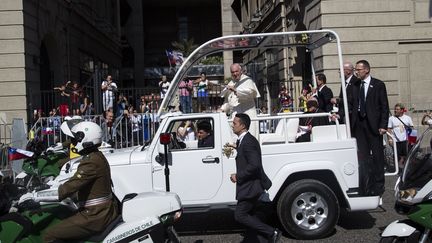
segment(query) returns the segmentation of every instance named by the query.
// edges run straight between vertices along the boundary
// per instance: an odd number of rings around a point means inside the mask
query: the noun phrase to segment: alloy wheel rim
[[[320,228],[326,221],[328,217],[328,205],[326,201],[319,195],[315,193],[311,192],[302,193],[294,199],[293,203],[291,206],[291,214],[292,218],[296,225],[303,229],[308,230],[312,230]]]

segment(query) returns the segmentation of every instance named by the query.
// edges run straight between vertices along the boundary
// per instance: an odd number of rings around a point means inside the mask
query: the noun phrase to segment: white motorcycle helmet
[[[71,141],[74,146],[73,152],[78,153],[84,155],[96,150],[102,142],[103,133],[101,128],[97,123],[87,121],[83,121],[73,125],[66,123],[66,125],[62,124],[61,128],[63,133],[70,137],[71,137]]]

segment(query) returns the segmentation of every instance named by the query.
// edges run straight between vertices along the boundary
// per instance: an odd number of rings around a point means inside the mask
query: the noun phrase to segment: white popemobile
[[[130,193],[163,190],[168,187],[181,198],[185,213],[194,212],[205,212],[224,209],[231,210],[236,207],[235,186],[229,179],[229,175],[235,172],[235,151],[226,146],[227,143],[234,143],[235,139],[231,129],[230,121],[224,113],[183,114],[179,113],[169,113],[167,107],[172,106],[179,81],[183,79],[195,63],[205,56],[228,51],[242,51],[245,59],[263,55],[271,50],[282,53],[289,47],[299,46],[306,48],[312,54],[319,54],[321,46],[328,43],[337,50],[337,61],[340,72],[341,85],[344,81],[341,50],[339,36],[331,30],[268,33],[226,36],[212,40],[200,46],[185,61],[176,74],[157,115],[161,117],[161,121],[153,139],[144,146],[137,147],[132,150],[116,150],[106,155],[111,167],[112,176],[116,193],[120,198]],[[277,124],[274,133],[259,134],[258,139],[261,143],[263,168],[273,183],[265,198],[274,204],[279,221],[285,230],[294,237],[300,239],[312,239],[321,238],[331,233],[337,222],[341,208],[353,211],[376,209],[379,205],[379,196],[368,197],[359,195],[359,178],[356,140],[351,137],[348,117],[345,124],[339,124],[314,127],[312,131],[312,142],[295,143],[300,118],[315,116],[331,116],[327,113],[313,114],[300,114],[292,112],[275,116],[266,116],[251,119],[256,122],[262,121]],[[202,120],[209,121],[212,125],[215,147],[205,148],[198,147],[196,141],[181,143],[173,139],[168,150],[163,148],[160,137],[170,133],[173,138],[181,122],[190,121],[195,125]],[[346,92],[343,88],[344,103],[347,104]]]
[[[161,118],[158,129],[154,133],[154,138],[143,146],[109,151],[105,155],[109,162],[116,197],[122,198],[131,193],[147,196],[146,192],[161,191],[168,189],[180,197],[184,212],[208,212],[214,210],[232,210],[236,207],[235,186],[229,179],[230,174],[235,173],[235,150],[226,145],[234,143],[235,139],[231,129],[230,121],[224,113],[212,113],[192,114],[170,113],[167,108],[173,106],[177,85],[188,73],[195,63],[208,55],[230,51],[241,51],[246,61],[269,53],[283,53],[293,47],[305,47],[315,62],[314,55],[319,55],[323,45],[328,43],[337,50],[337,60],[341,84],[344,88],[342,57],[339,36],[332,30],[317,30],[315,31],[284,32],[226,36],[209,41],[195,50],[182,65],[175,76],[157,114]],[[299,126],[299,119],[304,117],[331,116],[331,113],[301,114],[293,112],[277,115],[252,118],[252,122],[264,122],[277,125],[272,133],[262,133],[257,137],[261,145],[263,167],[273,185],[261,199],[273,202],[278,219],[283,227],[289,234],[298,239],[315,239],[324,237],[332,232],[337,222],[341,208],[353,211],[368,210],[377,208],[381,199],[377,196],[366,197],[359,194],[359,176],[356,139],[351,138],[349,116],[344,124],[312,127],[311,142],[296,143],[295,140]],[[175,138],[179,125],[188,121],[195,125],[202,120],[210,121],[214,138],[214,147],[201,148],[197,146],[197,141],[178,142]],[[64,180],[76,170],[79,162],[76,158],[65,165],[56,180]],[[153,212],[163,209],[165,201],[157,202],[156,198],[154,204],[142,203],[142,207],[134,206],[142,210],[148,209]],[[346,90],[342,89],[344,104],[347,104]],[[114,241],[123,234],[110,235]],[[169,142],[169,148],[160,144]],[[345,105],[345,115],[349,110]],[[153,204],[155,208],[146,208]],[[131,216],[136,212],[131,209]],[[140,203],[139,196],[136,201]]]

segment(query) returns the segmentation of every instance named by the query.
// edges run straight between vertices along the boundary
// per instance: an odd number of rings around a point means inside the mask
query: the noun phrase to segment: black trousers
[[[384,191],[384,185],[385,181],[384,172],[384,154],[383,137],[372,132],[370,127],[366,118],[359,119],[357,126],[353,130],[353,136],[357,139],[359,166],[359,175],[360,193],[363,195],[382,195]]]
[[[253,199],[247,200],[242,200],[238,201],[234,215],[236,221],[247,227],[247,233],[255,232],[261,235],[261,237],[270,238],[273,234],[275,229],[261,221],[255,214],[254,211],[258,203],[258,197]]]

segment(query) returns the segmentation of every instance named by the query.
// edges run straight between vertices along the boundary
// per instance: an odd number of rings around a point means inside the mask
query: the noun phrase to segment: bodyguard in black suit
[[[339,123],[344,125],[345,121],[345,115],[344,104],[343,99],[342,88],[346,89],[347,100],[349,100],[352,94],[352,87],[354,83],[357,83],[358,79],[354,74],[354,67],[352,63],[350,62],[345,62],[343,65],[343,69],[345,82],[344,86],[340,89],[339,97],[338,99],[334,98],[332,100],[332,104],[337,104],[338,108]]]
[[[275,242],[282,236],[280,231],[264,223],[257,217],[253,213],[254,210],[258,203],[260,197],[264,192],[266,190],[270,188],[272,183],[263,170],[260,145],[256,138],[248,132],[251,121],[248,115],[243,113],[237,113],[233,121],[233,131],[238,137],[236,163],[236,174],[232,174],[230,178],[233,183],[236,183],[236,198],[238,201],[235,213],[235,219],[240,223],[247,227],[247,228],[269,239],[270,242]]]
[[[376,195],[381,196],[384,191],[384,164],[383,139],[382,135],[386,133],[386,129],[388,124],[389,114],[389,108],[385,83],[370,76],[370,64],[365,60],[361,60],[356,63],[355,70],[359,79],[352,87],[352,96],[348,102],[351,121],[351,128],[353,136],[357,139],[358,150],[359,154],[359,166],[360,186],[361,192],[365,195]]]
[[[326,85],[326,76],[323,74],[317,74],[316,77],[318,88],[317,94],[316,94],[318,101],[320,111],[329,112],[333,109],[333,105],[331,102],[332,97],[333,99],[333,94],[332,90],[328,87]]]

